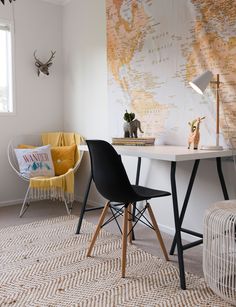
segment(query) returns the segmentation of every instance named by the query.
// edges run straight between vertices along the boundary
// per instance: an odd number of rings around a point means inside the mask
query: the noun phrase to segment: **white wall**
[[[77,131],[87,138],[100,138],[107,139],[109,135],[108,126],[107,78],[106,53],[106,34],[105,1],[91,0],[87,1],[71,1],[64,7],[63,18],[64,74],[65,72],[64,91],[64,120],[65,130]],[[86,155],[76,186],[76,193],[79,199],[82,199],[84,189],[85,189],[89,166],[89,160]],[[93,189],[90,196],[90,201],[95,202],[100,198]]]
[[[98,138],[109,139],[108,122],[108,117],[113,115],[108,113],[107,92],[106,35],[106,19],[105,0],[91,0],[81,1],[73,0],[64,8],[63,21],[63,25],[65,72],[65,86],[64,97],[65,107],[64,118],[65,128],[69,130],[77,130],[87,138]],[[191,226],[192,230],[202,231],[202,218],[205,208],[210,204],[223,198],[218,180],[216,176],[215,160],[200,162],[199,172],[196,180],[191,198],[191,204],[187,212],[185,226]],[[170,165],[165,162],[161,162],[144,160],[142,166],[142,174],[140,183],[151,187],[170,190]],[[171,198],[152,201],[157,218],[159,222],[165,230],[171,232],[173,228],[173,218]],[[183,201],[191,171],[192,162],[184,162],[177,165],[177,187],[179,195],[180,203]],[[223,166],[224,167],[225,177],[229,192],[231,198],[236,198],[235,184],[236,180],[232,162],[226,161]],[[80,199],[82,198],[88,176],[89,166],[88,158],[86,158],[78,175],[76,190]],[[135,175],[136,161],[132,158],[125,158],[124,161],[131,180],[134,181]],[[102,200],[93,189],[90,195],[90,203],[95,203]]]
[[[96,137],[100,137],[105,138],[109,135],[107,117],[108,119],[107,100],[107,78],[106,55],[106,36],[105,1],[90,0],[88,1],[72,1],[64,7],[63,22],[63,47],[65,80],[64,78],[65,90],[64,100],[65,104],[64,116],[65,128],[69,130],[74,129],[89,138]]]
[[[17,134],[32,134],[44,131],[61,130],[63,127],[63,99],[62,46],[62,7],[53,5],[39,0],[22,0],[14,2],[15,12],[15,57],[16,89],[16,115],[10,116],[0,116],[0,142],[1,146],[0,155],[1,183],[0,188],[0,204],[14,203],[22,199],[25,193],[26,185],[20,181],[11,169],[7,161],[6,148],[9,140]],[[50,76],[41,78],[38,78],[34,64],[33,52],[36,48],[38,51],[38,55],[42,60],[46,60],[50,55],[50,50],[56,50],[56,55],[53,66],[50,69]],[[4,7],[1,3],[0,10],[0,18],[13,20],[13,15],[12,6],[7,2]]]

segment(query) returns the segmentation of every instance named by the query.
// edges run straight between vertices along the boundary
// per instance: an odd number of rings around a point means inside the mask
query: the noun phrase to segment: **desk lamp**
[[[223,150],[223,146],[219,146],[219,92],[220,80],[219,75],[218,73],[216,77],[216,81],[212,81],[213,77],[213,75],[211,71],[207,71],[202,74],[189,83],[193,89],[197,92],[202,95],[209,84],[216,84],[216,133],[216,145],[212,146],[202,146],[201,149],[210,150]]]

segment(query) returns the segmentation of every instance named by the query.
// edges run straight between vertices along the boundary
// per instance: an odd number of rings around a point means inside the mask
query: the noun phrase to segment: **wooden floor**
[[[16,225],[24,224],[36,221],[68,214],[63,203],[54,201],[41,201],[32,203],[28,210],[22,218],[18,217],[21,205],[10,206],[6,207],[0,207],[0,228]],[[135,229],[135,234],[136,238],[135,243],[138,247],[148,252],[161,258],[163,258],[162,252],[156,238],[154,231],[139,223]],[[196,274],[199,276],[203,276],[202,269],[202,246],[198,246],[184,252],[185,268],[186,271]],[[96,224],[102,211],[98,210],[85,213],[85,219],[90,222]],[[163,238],[168,251],[169,251],[173,238],[169,234],[162,233]],[[115,222],[106,225],[106,230],[115,234],[119,234],[118,228]],[[74,203],[72,214],[75,215],[79,215],[81,207],[79,203]],[[176,255],[170,256],[170,260],[174,265],[178,265]]]

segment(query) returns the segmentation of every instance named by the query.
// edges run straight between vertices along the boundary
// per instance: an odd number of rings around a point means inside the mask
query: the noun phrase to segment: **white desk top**
[[[183,146],[157,146],[159,145],[151,146],[118,146],[114,146],[114,147],[118,153],[122,155],[129,156],[139,157],[152,159],[170,161],[186,161],[199,159],[203,159],[221,157],[227,157],[232,156],[232,150],[225,149],[225,150],[210,151],[208,150],[196,150],[188,149]],[[87,145],[81,145],[80,150],[84,151],[88,151]]]

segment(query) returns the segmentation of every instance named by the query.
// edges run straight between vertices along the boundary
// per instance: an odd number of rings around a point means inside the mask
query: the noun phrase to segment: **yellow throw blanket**
[[[53,177],[35,177],[30,179],[30,197],[33,199],[57,199],[68,202],[74,202],[74,170],[69,168],[68,172],[62,175]],[[69,146],[75,144],[80,146],[81,135],[74,133],[52,132],[42,134],[42,139],[43,145],[62,146]],[[79,161],[80,157],[79,151],[77,149],[75,160],[75,164]]]

